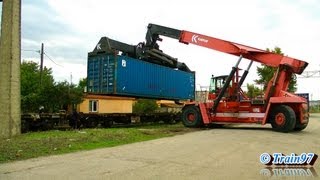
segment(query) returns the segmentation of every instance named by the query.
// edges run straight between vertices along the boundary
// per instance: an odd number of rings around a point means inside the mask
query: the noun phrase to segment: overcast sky
[[[308,62],[309,66],[306,70],[320,70],[320,32],[320,1],[316,0],[244,0],[240,1],[228,0],[205,0],[189,1],[167,0],[158,1],[142,0],[137,1],[127,0],[106,1],[102,0],[80,0],[76,1],[68,0],[22,0],[22,59],[39,62],[39,51],[42,41],[45,45],[45,52],[51,59],[45,57],[45,66],[52,68],[57,81],[71,80],[72,72],[72,83],[77,83],[80,78],[86,77],[87,53],[93,50],[100,38],[104,36],[130,44],[136,44],[144,40],[147,23],[153,23],[178,29],[191,31],[256,47],[261,49],[272,48],[276,46],[280,47],[285,54]],[[165,38],[159,47],[168,54],[187,64],[192,70],[196,71],[197,87],[208,86],[211,74],[218,75],[228,74],[232,66],[236,63],[237,57],[192,45],[179,44],[177,40]],[[298,92],[304,92],[311,93],[313,99],[320,99],[320,78],[302,79],[298,78]],[[256,69],[257,63],[255,63],[246,82],[252,82],[256,77]],[[245,59],[240,67],[245,68],[249,61]]]

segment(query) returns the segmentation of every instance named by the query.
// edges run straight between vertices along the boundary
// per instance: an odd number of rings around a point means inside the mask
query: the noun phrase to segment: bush
[[[143,99],[139,99],[133,106],[133,113],[153,113],[158,107],[158,106],[155,100]]]

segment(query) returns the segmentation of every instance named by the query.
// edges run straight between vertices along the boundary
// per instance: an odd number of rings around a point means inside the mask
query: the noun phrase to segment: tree
[[[264,65],[260,66],[262,67],[257,67],[257,72],[259,77],[260,78],[254,81],[258,84],[264,85],[263,86],[263,90],[266,90],[268,83],[271,79],[273,76],[277,68],[271,67]],[[295,92],[297,89],[297,78],[295,74],[292,74],[292,78],[289,84],[288,91],[291,92]],[[272,52],[274,53],[283,55],[283,53],[279,47],[275,47],[275,48],[271,50],[268,47],[267,50],[268,52]]]
[[[254,98],[262,94],[263,91],[253,84],[249,84],[248,82],[247,86],[247,90],[248,90],[246,93],[249,98]]]
[[[56,108],[62,109],[67,106],[70,105],[74,106],[82,102],[83,101],[82,96],[83,98],[83,92],[82,88],[73,84],[70,85],[67,81],[63,81],[65,82],[59,82],[55,84],[54,92],[52,93],[56,96],[54,98],[56,102],[56,104],[54,104]]]
[[[40,86],[40,69],[38,64],[34,62],[30,61],[23,61],[21,64],[21,104],[22,112],[34,112],[39,110],[39,107],[44,105],[43,102],[46,102],[49,97],[46,91],[51,89],[54,85],[54,80],[52,74],[52,70],[45,67],[44,68],[42,74],[42,82]]]
[[[44,67],[42,77],[42,82],[40,85],[40,68],[38,64],[34,62],[28,61],[23,61],[21,65],[21,104],[22,112],[38,112],[40,106],[43,106],[45,110],[49,112],[53,112],[63,108],[68,105],[79,104],[82,100],[83,92],[83,88],[79,85],[70,84],[66,81],[62,82],[55,82],[52,73],[52,69]]]
[[[83,89],[83,91],[86,86],[87,88],[87,78],[83,78],[79,80],[78,87]]]
[[[83,100],[83,94],[84,90],[83,85],[81,80],[80,80],[78,85],[70,85],[69,90],[69,99],[68,104],[75,105],[76,105],[82,102]]]

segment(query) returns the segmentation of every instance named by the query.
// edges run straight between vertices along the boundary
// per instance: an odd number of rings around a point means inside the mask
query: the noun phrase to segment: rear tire
[[[182,123],[187,127],[200,127],[203,123],[203,122],[199,108],[195,106],[190,105],[183,108],[182,113]]]
[[[293,131],[296,125],[296,117],[295,113],[291,107],[286,105],[277,105],[279,106],[274,106],[270,114],[270,118],[269,119],[273,129],[276,131],[283,132],[288,132]]]

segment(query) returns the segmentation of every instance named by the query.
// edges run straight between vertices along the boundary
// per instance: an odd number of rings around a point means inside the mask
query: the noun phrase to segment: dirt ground
[[[312,152],[320,155],[320,114],[312,114],[309,125],[303,132],[285,133],[280,133],[272,131],[269,125],[263,127],[259,126],[245,125],[216,129],[211,129],[199,131],[173,137],[126,145],[115,147],[55,156],[45,157],[10,163],[0,165],[0,180],[9,179],[263,179],[276,178],[280,176],[286,179],[297,178],[302,180],[306,176],[313,177],[320,173],[320,156],[312,168],[303,168],[297,167],[293,169],[285,168],[268,168],[260,162],[259,158],[262,153],[266,152],[270,154],[279,152],[288,155],[292,153],[300,154],[304,152],[308,153]]]

